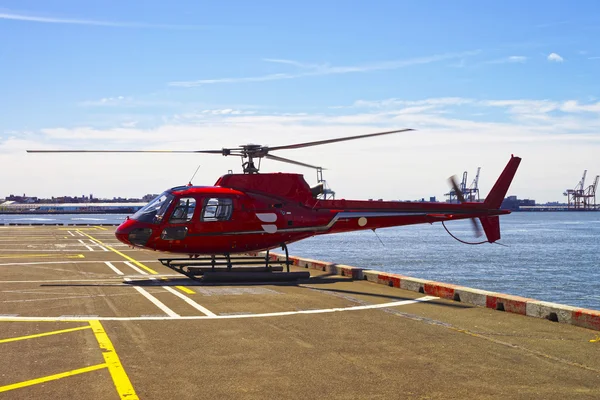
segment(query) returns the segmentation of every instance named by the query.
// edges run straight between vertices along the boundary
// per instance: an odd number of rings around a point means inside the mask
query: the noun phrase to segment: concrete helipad
[[[312,270],[310,279],[296,283],[244,284],[203,284],[179,275],[157,262],[163,254],[130,249],[115,240],[112,227],[74,226],[31,227],[0,226],[0,398],[187,399],[297,399],[320,398],[348,399],[433,398],[600,398],[600,342],[597,331],[450,301],[414,292]]]

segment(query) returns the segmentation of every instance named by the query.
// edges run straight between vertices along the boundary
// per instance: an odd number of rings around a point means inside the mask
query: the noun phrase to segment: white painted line
[[[183,320],[205,320],[228,319],[255,318],[261,318],[293,315],[302,314],[317,314],[361,310],[385,308],[407,305],[434,300],[439,298],[432,296],[426,296],[413,300],[408,300],[379,304],[349,307],[345,308],[322,309],[318,310],[309,310],[256,314],[221,315],[209,316],[189,316],[167,317],[152,317],[148,316],[136,317],[98,317],[93,319],[105,321],[136,321],[159,320],[170,320],[174,319]],[[16,317],[12,318],[0,316],[0,320],[11,321],[77,321],[86,320],[83,318],[67,318],[45,317]]]
[[[7,263],[0,263],[0,266],[9,266],[32,265],[56,264],[68,264],[91,263],[99,263],[102,261],[90,260],[85,260],[83,261],[49,261],[33,262],[29,262],[13,263],[15,262]],[[145,263],[158,262],[158,260],[141,260],[138,262]],[[114,263],[127,262],[119,260],[120,261],[111,261]],[[180,274],[172,274],[172,276],[183,276]]]
[[[204,314],[208,316],[215,316],[216,314],[207,309],[188,297],[172,288],[168,286],[161,286],[166,290],[170,292],[183,300],[190,305]],[[149,279],[153,281],[158,282],[157,275],[152,275]],[[144,272],[135,267],[129,262],[124,263],[143,273]],[[160,282],[165,282],[164,280]],[[125,278],[126,280],[129,278]]]
[[[81,236],[86,236],[84,234],[79,231],[77,231],[75,232]]]
[[[100,247],[103,251],[109,251],[108,249],[97,243],[90,239],[89,238],[89,243],[90,241],[92,245]]]
[[[144,296],[169,316],[171,318],[179,318],[180,316],[169,308],[148,292],[144,289],[138,286],[133,286],[136,290]],[[128,278],[124,278],[125,281],[130,281],[132,280]]]
[[[22,248],[14,249],[0,249],[0,252],[38,252],[42,250],[46,252],[77,252],[88,251],[86,250],[78,250],[56,249],[49,249],[45,247],[38,245],[28,245],[27,249]],[[141,251],[138,249],[123,249],[119,252],[134,252],[138,253]],[[93,249],[90,251],[94,251]]]
[[[119,275],[123,275],[125,274],[118,269],[110,262],[106,261],[105,264],[109,267],[116,273]]]
[[[148,273],[142,270],[134,265],[130,262],[129,261],[125,261],[124,263],[133,269],[137,272],[143,275],[148,275]]]
[[[71,231],[67,231],[71,236],[75,236]]]
[[[84,242],[82,241],[84,240],[79,239],[78,241],[83,245],[90,251],[94,251],[93,249]]]
[[[79,253],[84,252],[89,250],[75,249],[71,250],[59,249],[49,249],[34,245],[28,245],[31,247],[27,249],[0,249],[0,252],[8,252],[12,253],[25,252],[38,252],[36,253],[45,252],[69,253]],[[125,251],[127,250],[122,250]]]
[[[74,282],[93,282],[97,283],[102,282],[113,282],[118,279],[120,280],[123,279],[123,276],[114,276],[116,277],[97,279],[72,279],[40,280],[14,280],[0,281],[0,284],[23,283],[52,283],[61,282],[65,283]],[[159,275],[166,277],[180,277],[180,275]],[[139,278],[139,274],[135,276],[129,276],[127,277],[132,279]],[[188,283],[187,286],[191,286]],[[129,284],[125,286],[130,286]],[[179,286],[180,284],[175,285]]]
[[[178,297],[182,299],[187,303],[207,316],[215,316],[217,315],[199,304],[190,298],[172,288],[168,286],[163,286],[163,288],[172,293]]]

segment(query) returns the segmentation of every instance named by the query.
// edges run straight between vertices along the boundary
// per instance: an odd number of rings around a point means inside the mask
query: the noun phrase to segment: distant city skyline
[[[443,3],[438,1],[320,2],[309,0],[301,3],[225,1],[213,3],[151,0],[141,3],[112,0],[101,2],[44,2],[40,0],[4,0],[0,9],[0,35],[11,40],[0,41],[0,83],[4,96],[0,96],[0,198],[14,193],[31,193],[41,197],[97,192],[101,198],[156,193],[187,182],[200,164],[194,185],[211,185],[230,169],[240,172],[239,159],[205,154],[26,154],[25,149],[218,149],[252,142],[271,146],[413,127],[415,132],[281,152],[280,156],[327,168],[323,176],[339,198],[419,199],[435,196],[441,201],[449,189],[447,178],[468,171],[470,181],[479,166],[481,197],[486,196],[512,153],[524,159],[508,194],[543,202],[564,201],[563,191],[575,187],[587,169],[589,185],[600,172],[600,46],[600,3],[589,0],[574,2],[520,1]],[[312,186],[316,181],[316,172],[305,168],[263,159],[261,172],[301,172]]]
[[[159,195],[159,193],[147,194],[140,196],[114,196],[110,197],[94,196],[93,194],[76,196],[78,195],[62,195],[47,197],[36,196],[35,194],[26,194],[28,193],[19,194],[11,193],[10,195],[4,196],[0,195],[0,201],[17,199],[17,201],[24,201],[27,199],[34,199],[38,202],[66,199],[69,200],[103,201],[126,200],[147,202]],[[434,196],[421,196],[423,197],[412,199],[405,199],[401,198],[395,199],[387,199],[394,201],[409,201],[416,202],[423,201],[428,202],[435,201],[439,202],[452,201],[449,196],[445,196],[442,198],[438,198]],[[536,200],[515,195],[507,196],[507,200],[520,201],[526,201],[530,202]],[[554,204],[567,204],[567,197],[566,199],[547,202],[543,203]],[[469,201],[485,201],[484,196],[479,199],[474,197],[473,200],[466,200]],[[454,202],[457,202],[456,197],[454,197]],[[370,199],[374,201],[379,199]]]

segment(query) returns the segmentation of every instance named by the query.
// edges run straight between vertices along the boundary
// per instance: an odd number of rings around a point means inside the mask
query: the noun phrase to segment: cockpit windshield
[[[159,223],[162,219],[173,199],[175,197],[167,192],[164,192],[151,201],[145,206],[136,212],[131,218],[132,219],[142,222],[155,223]]]

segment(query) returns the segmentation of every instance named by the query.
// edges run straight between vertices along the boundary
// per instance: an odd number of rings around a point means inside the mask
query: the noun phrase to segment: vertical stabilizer
[[[487,239],[491,243],[495,242],[501,238],[500,231],[500,222],[498,216],[494,216],[490,217],[481,217],[479,218]]]
[[[521,161],[520,157],[511,156],[511,158],[503,171],[486,198],[484,203],[488,209],[499,209],[504,199]]]

